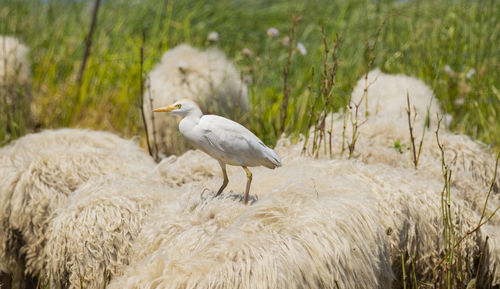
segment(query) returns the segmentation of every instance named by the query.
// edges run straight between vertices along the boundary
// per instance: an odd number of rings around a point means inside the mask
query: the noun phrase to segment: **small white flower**
[[[281,41],[282,46],[286,47],[289,46],[290,42],[290,38],[287,36],[285,37],[283,37]]]
[[[443,69],[445,72],[449,74],[454,73],[453,69],[448,65],[445,65]]]
[[[469,79],[474,75],[475,75],[476,71],[476,70],[472,68],[472,69],[469,70],[466,74],[466,78]]]
[[[207,40],[211,42],[217,42],[219,38],[219,36],[218,32],[214,31],[213,31],[209,33],[207,37]]]
[[[253,51],[248,48],[245,48],[242,50],[242,54],[247,56],[251,56],[253,53]]]
[[[276,28],[272,27],[270,27],[267,31],[267,35],[270,37],[274,38],[279,36],[279,32]]]
[[[454,104],[457,106],[461,106],[464,105],[465,101],[466,100],[462,97],[460,97],[454,100]]]
[[[445,114],[444,117],[445,124],[448,128],[449,127],[451,123],[453,118],[452,115],[448,114]]]
[[[300,54],[305,55],[307,54],[307,51],[304,45],[300,42],[297,44],[297,48],[300,53]]]

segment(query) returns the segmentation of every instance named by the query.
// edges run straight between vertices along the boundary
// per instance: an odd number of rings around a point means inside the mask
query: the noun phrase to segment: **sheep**
[[[428,178],[409,168],[396,168],[383,164],[366,164],[358,160],[324,159],[314,160],[300,154],[302,143],[294,144],[283,138],[276,148],[282,159],[284,166],[271,174],[258,167],[253,174],[259,181],[253,183],[253,194],[257,194],[260,200],[248,208],[235,207],[232,202],[224,208],[219,207],[219,203],[226,204],[227,200],[211,200],[208,193],[198,194],[208,188],[217,188],[218,163],[198,151],[163,161],[157,168],[158,174],[174,179],[169,185],[186,191],[189,198],[185,203],[164,204],[149,217],[154,221],[147,221],[132,251],[132,265],[118,278],[110,284],[110,288],[167,287],[205,287],[227,281],[221,288],[242,284],[246,286],[273,287],[277,284],[283,287],[307,287],[311,284],[280,283],[275,279],[256,284],[251,277],[238,277],[244,270],[237,265],[243,263],[253,270],[264,270],[259,266],[267,266],[254,260],[252,253],[262,251],[257,241],[247,249],[243,245],[233,250],[248,250],[249,254],[232,251],[231,246],[226,244],[218,246],[219,241],[238,245],[240,239],[232,240],[234,234],[243,235],[242,240],[253,239],[244,233],[248,222],[259,222],[251,218],[253,210],[258,210],[263,216],[275,216],[266,206],[269,202],[278,204],[306,192],[309,197],[328,205],[332,211],[340,209],[328,202],[329,198],[348,199],[360,207],[358,195],[375,200],[371,205],[342,213],[350,215],[354,211],[369,212],[371,207],[376,209],[375,223],[382,224],[386,240],[389,244],[392,268],[398,280],[402,281],[401,253],[405,258],[405,269],[410,272],[413,265],[419,280],[433,282],[432,270],[445,252],[440,201],[443,184],[439,178]],[[470,280],[476,273],[475,260],[484,241],[484,232],[480,230],[464,240],[459,250],[464,260],[463,269],[465,278]],[[472,230],[479,219],[478,215],[462,200],[452,200],[453,219],[462,221],[456,226],[457,234],[462,235]],[[244,182],[245,176],[235,168],[228,167],[228,175],[231,180],[228,189],[236,189],[238,183]],[[298,205],[302,210],[315,211],[324,209],[308,205],[291,203],[279,207],[293,210]],[[275,258],[283,256],[279,248],[269,245]],[[272,235],[254,238],[268,238],[267,244],[280,241]],[[354,243],[354,236],[344,233],[347,242]],[[367,271],[363,269],[361,280],[369,280]],[[351,284],[346,281],[339,288],[351,288]],[[187,276],[182,272],[200,272],[194,276]],[[221,249],[230,250],[226,260]],[[183,176],[190,171],[197,171],[193,176]],[[381,246],[370,239],[371,247]],[[380,276],[388,276],[385,270],[379,271]],[[294,220],[289,227],[294,227],[299,220]],[[227,198],[231,199],[236,193],[229,193]],[[291,282],[302,278],[290,277]],[[259,255],[258,260],[266,260],[264,256]],[[346,268],[336,267],[339,273]],[[156,222],[162,215],[164,222]],[[334,236],[337,231],[333,230],[328,233]],[[208,264],[199,264],[205,259]],[[385,289],[391,286],[384,282]],[[231,228],[227,232],[220,228]],[[193,256],[186,252],[196,252]],[[351,208],[347,203],[342,205]]]
[[[19,129],[30,125],[30,116],[31,94],[30,89],[31,81],[30,64],[28,60],[29,49],[20,41],[16,38],[11,36],[0,36],[0,108],[2,108],[0,112],[0,123],[6,127],[0,127],[0,129],[5,130],[4,136],[7,141],[22,134]]]
[[[386,212],[386,230],[397,232],[390,238],[393,268],[400,281],[402,277],[400,249],[406,254],[406,270],[412,268],[411,260],[415,260],[417,274],[424,280],[432,281],[432,266],[441,258],[444,249],[441,228],[440,196],[444,183],[442,175],[441,151],[436,142],[435,131],[437,127],[437,121],[429,121],[430,128],[426,128],[426,112],[430,111],[429,115],[440,113],[438,104],[433,99],[432,91],[420,81],[406,76],[393,76],[383,75],[379,77],[370,86],[368,90],[369,99],[382,105],[370,104],[367,118],[362,112],[360,116],[364,122],[359,128],[360,136],[357,143],[354,159],[375,167],[382,166],[385,170],[377,170],[382,177],[389,168],[395,178],[379,181],[370,176],[369,180],[375,184],[373,190],[392,184],[392,193],[382,192],[377,193],[382,201],[379,209],[388,204],[390,209],[407,208],[396,218],[390,216],[392,211]],[[459,235],[473,230],[480,217],[488,188],[494,176],[495,164],[494,158],[483,145],[473,141],[467,136],[455,135],[442,126],[439,135],[444,148],[446,162],[454,174],[451,180],[455,219],[462,219],[465,223],[461,228]],[[173,157],[158,166],[159,173],[170,178],[172,185],[181,186],[195,182],[204,182],[207,187],[216,187],[216,184],[208,185],[206,180],[217,174],[217,169],[199,153],[191,152],[178,158]],[[488,276],[493,276],[493,285],[499,282],[498,266],[500,259],[494,233],[499,223],[498,215],[490,220],[490,229],[479,230],[464,241],[466,250],[462,255],[467,261],[465,267],[467,277],[473,276],[475,256],[479,254],[478,248],[484,244],[487,235],[490,238],[486,251],[488,264],[480,268],[481,272],[490,271]],[[414,169],[409,148],[409,134],[406,110],[406,90],[410,96],[412,107],[412,113],[417,112],[414,124],[414,136],[424,136],[418,170]],[[286,139],[281,139],[276,148],[286,167],[302,152],[303,138],[294,146]],[[333,114],[333,151],[335,156],[341,156],[342,145],[343,114]],[[500,184],[497,178],[486,212],[490,214],[500,204],[497,191]],[[413,191],[419,191],[420,195],[416,200],[414,194],[402,194],[398,188],[407,187],[408,178],[416,178],[412,183]],[[384,94],[380,94],[383,87],[396,87]],[[397,140],[404,147],[399,151],[393,146]],[[346,129],[346,135],[353,133],[349,124]],[[355,90],[353,97],[354,102],[360,94]],[[259,176],[259,181],[254,184],[257,189],[263,178]],[[314,184],[310,184],[317,186],[322,183],[321,178]],[[298,174],[295,178],[303,178],[305,174]],[[325,153],[320,153],[320,158],[326,158]],[[413,232],[405,233],[408,228],[412,228]],[[378,87],[378,92],[369,90]],[[360,108],[365,107],[365,103],[360,103]],[[196,171],[195,175],[188,175],[192,171]],[[309,148],[313,140],[309,139]],[[284,169],[279,169],[273,176]],[[426,242],[418,241],[423,238]]]
[[[177,124],[174,118],[165,114],[161,115],[157,114],[153,115],[152,109],[171,104],[180,99],[187,98],[197,102],[204,113],[213,113],[229,117],[236,120],[240,118],[248,109],[247,89],[235,67],[220,50],[213,49],[201,51],[186,44],[182,44],[164,53],[160,63],[149,73],[144,94],[143,110],[146,123],[148,136],[151,141],[156,140],[159,155],[164,156],[183,153],[188,148],[187,143],[178,135]]]
[[[403,146],[410,148],[410,137],[406,110],[407,106],[406,93],[410,96],[412,115],[415,119],[413,135],[417,146],[422,134],[424,138],[420,162],[424,172],[432,167],[430,175],[438,176],[441,169],[441,164],[440,160],[441,152],[436,142],[435,131],[437,127],[437,115],[443,116],[431,89],[420,80],[404,75],[387,75],[376,69],[368,73],[367,81],[363,76],[358,82],[351,96],[353,104],[362,99],[360,106],[360,118],[364,119],[364,109],[368,107],[368,116],[365,123],[359,127],[360,136],[358,144],[358,152],[360,157],[369,162],[389,162],[393,165],[402,166],[408,166],[412,164],[402,159],[411,159],[410,150],[406,150],[399,158],[395,152],[394,143],[398,142]],[[485,147],[466,136],[456,135],[448,131],[442,122],[440,134],[448,161],[454,160],[450,168],[461,175],[453,180],[461,191],[467,191],[478,185],[485,187],[489,186],[493,179],[494,167],[494,159]],[[383,153],[379,156],[367,147],[373,144],[380,146]],[[333,129],[339,139],[342,129],[342,121],[338,121]],[[424,131],[427,116],[431,126]],[[363,93],[366,86],[368,82],[367,93],[362,100]],[[500,188],[500,178],[495,186]],[[349,126],[346,130],[351,133]],[[467,183],[473,181],[472,185]]]
[[[187,190],[181,199],[173,203],[164,203],[151,213],[132,249],[131,264],[122,275],[111,282],[107,288],[307,288],[321,287],[328,288],[389,288],[393,282],[385,233],[377,223],[375,211],[371,205],[372,200],[364,194],[349,194],[341,197],[321,190],[315,191],[312,186],[297,183],[277,185],[274,189],[267,187],[266,194],[250,207],[235,203],[232,198],[218,199],[200,196],[200,187]]]
[[[442,179],[441,151],[436,141],[437,114],[442,115],[438,105],[429,87],[417,79],[401,75],[389,75],[382,73],[377,69],[368,74],[368,90],[364,98],[365,77],[360,79],[353,91],[352,97],[353,103],[359,104],[360,110],[358,114],[360,125],[357,129],[359,136],[357,140],[353,156],[367,163],[384,163],[392,166],[409,168],[414,167],[406,107],[406,91],[410,95],[413,117],[417,111],[413,128],[416,150],[418,150],[420,139],[423,139],[418,165],[419,172],[430,178]],[[484,145],[472,140],[467,136],[457,135],[447,130],[444,125],[440,123],[441,127],[439,134],[445,153],[445,160],[453,174],[451,183],[461,199],[467,200],[476,212],[480,214],[489,187],[494,178],[495,164],[495,158]],[[329,116],[326,122],[329,126],[333,117],[333,127],[325,128],[332,131],[332,153],[337,156],[342,154],[342,146],[346,151],[347,143],[342,144],[343,132],[349,139],[353,131],[350,121],[354,114],[348,114],[347,125],[344,132],[344,117],[340,112]],[[490,213],[500,205],[500,178],[496,178],[488,208]],[[500,225],[500,215],[490,221]],[[427,123],[431,127],[426,127],[426,117],[428,110],[431,121]],[[307,147],[312,147],[312,140],[309,138]],[[363,111],[368,107],[368,117]],[[319,152],[324,156],[323,149]]]
[[[79,187],[68,199],[67,206],[56,209],[46,232],[47,240],[43,256],[46,261],[43,275],[52,288],[102,288],[129,263],[129,252],[135,238],[141,229],[142,224],[148,213],[160,200],[172,201],[176,196],[173,190],[167,190],[161,183],[133,176],[112,175],[94,177]]]
[[[441,150],[437,144],[435,132],[437,127],[436,114],[443,116],[435,100],[429,109],[427,104],[433,99],[432,91],[421,82],[408,76],[396,75],[387,75],[376,70],[369,73],[368,81],[372,83],[368,90],[369,116],[366,121],[359,129],[360,135],[357,145],[358,157],[367,163],[385,163],[398,167],[412,167],[412,154],[407,116],[405,107],[406,97],[403,91],[408,91],[410,96],[414,96],[411,101],[417,112],[414,128],[415,145],[419,146],[419,140],[423,138],[422,146],[418,166],[418,170],[427,176],[440,178],[442,169],[441,156]],[[459,198],[467,201],[478,214],[482,214],[482,209],[490,185],[494,182],[493,189],[487,209],[488,214],[500,206],[500,177],[494,180],[495,164],[495,157],[484,145],[464,135],[457,135],[447,130],[442,123],[439,135],[444,150],[446,163],[453,174],[451,182]],[[365,79],[361,78],[353,92],[352,99],[360,99],[361,91]],[[426,109],[430,110],[431,126],[424,131]],[[340,139],[341,122],[337,121],[334,129],[337,133],[337,139]],[[500,226],[500,215],[496,215],[490,222]],[[406,148],[398,152],[394,147],[395,142]],[[375,99],[381,105],[379,109],[374,105]],[[366,106],[362,102],[361,107]]]
[[[489,187],[493,181],[495,168],[495,157],[483,144],[473,141],[469,136],[457,135],[442,128],[439,132],[439,138],[445,152],[445,161],[453,173],[451,183],[460,195],[460,197],[469,201],[475,210],[480,211]],[[367,163],[384,163],[392,166],[410,168],[414,167],[410,136],[407,123],[392,119],[388,117],[379,117],[367,121],[358,130],[360,135],[356,144],[355,157]],[[441,178],[442,172],[441,151],[437,143],[435,129],[429,129],[423,134],[421,128],[413,131],[417,132],[415,141],[416,153],[423,135],[423,140],[417,168],[419,172],[433,178]],[[334,150],[334,154],[340,154],[342,121],[338,120],[334,126]],[[500,203],[500,196],[498,189],[500,185],[500,178],[496,178],[493,194],[491,198],[497,200],[490,204]],[[399,142],[399,148],[394,146]],[[349,128],[347,134],[352,133]]]
[[[43,267],[42,250],[46,242],[46,229],[52,217],[51,213],[56,209],[65,206],[68,198],[78,187],[93,176],[107,175],[111,173],[126,176],[147,176],[155,180],[154,171],[155,162],[133,141],[125,140],[109,133],[72,129],[63,129],[59,130],[51,130],[25,136],[0,149],[0,270],[14,275],[15,280],[20,281],[26,276],[38,277]]]
[[[359,187],[363,184],[370,187],[369,191],[377,198],[377,209],[382,223],[388,235],[391,252],[392,267],[400,285],[402,277],[401,253],[405,254],[406,266],[406,272],[411,272],[413,259],[417,280],[431,282],[433,281],[432,269],[444,254],[444,244],[441,207],[441,193],[444,182],[438,178],[429,178],[412,169],[388,166],[384,164],[358,164],[359,160],[353,160],[349,161],[334,159],[331,165],[340,167],[334,171],[330,168],[330,182],[336,186],[347,179],[351,181],[353,187]],[[480,252],[480,245],[484,244],[484,236],[482,231],[473,234],[463,241],[460,253],[465,262],[463,266],[466,280],[472,279],[475,275],[475,258]],[[457,229],[457,235],[461,236],[475,228],[479,219],[479,214],[469,208],[469,203],[460,199],[454,200],[451,205],[454,220],[462,220]],[[313,169],[296,152],[302,147],[301,143],[293,145],[289,142],[281,141],[277,149],[278,153],[283,156],[283,162],[287,165],[291,162],[297,162],[306,166],[308,171]],[[318,174],[318,180],[313,183],[317,188],[321,180],[328,177],[313,171],[306,174],[302,172],[295,175],[288,173],[291,179]],[[287,155],[287,151],[293,154]]]
[[[365,101],[359,102],[363,94],[365,81],[362,77],[353,91],[352,102],[359,105],[358,117],[361,124],[358,128],[359,135],[353,157],[368,164],[384,164],[399,168],[414,168],[406,108],[406,91],[410,96],[412,108],[412,118],[418,113],[412,128],[417,150],[421,137],[424,136],[416,174],[428,180],[440,181],[444,184],[442,173],[441,151],[436,140],[437,119],[436,114],[443,115],[435,101],[429,106],[433,97],[432,91],[420,81],[406,76],[398,75],[394,76],[383,74],[378,70],[368,73],[368,106]],[[451,185],[453,196],[457,201],[465,204],[474,211],[469,214],[480,215],[490,186],[494,180],[495,158],[484,145],[472,140],[467,136],[454,134],[441,124],[439,136],[445,155],[445,162],[452,172]],[[333,127],[325,128],[332,131],[333,156],[341,156],[342,148],[348,145],[342,143],[344,128],[344,116],[340,113],[329,115],[330,119],[325,123],[330,124],[333,117]],[[500,284],[500,274],[498,268],[500,261],[500,254],[493,254],[500,249],[492,239],[496,235],[491,233],[487,251],[491,252],[489,266],[482,266],[482,270],[489,267],[492,271],[493,284]],[[500,195],[498,191],[500,184],[500,178],[496,178],[487,207],[486,214],[490,214],[500,206]],[[489,222],[493,228],[500,231],[500,215],[496,214]],[[353,131],[350,121],[354,113],[348,115],[345,133],[349,138]],[[293,148],[295,154],[300,154],[304,139],[300,145]],[[482,245],[487,235],[484,229],[479,241]],[[428,109],[431,121],[427,123],[431,127],[426,127],[426,117]],[[319,157],[326,157],[322,146]],[[312,140],[309,138],[307,147],[312,147]],[[367,106],[368,114],[364,113]]]
[[[367,116],[378,115],[388,115],[392,118],[407,118],[407,94],[409,98],[412,112],[416,117],[416,121],[421,121],[428,117],[434,118],[437,113],[441,113],[438,103],[431,89],[422,81],[413,77],[400,74],[398,75],[392,75],[383,73],[378,69],[374,69],[358,81],[351,95],[351,106],[359,105],[359,109],[358,113],[360,118],[364,120]]]

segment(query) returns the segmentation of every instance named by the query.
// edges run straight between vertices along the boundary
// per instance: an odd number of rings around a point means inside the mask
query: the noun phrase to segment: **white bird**
[[[224,179],[222,185],[218,191],[216,197],[220,195],[229,182],[226,170],[226,164],[236,166],[242,166],[246,173],[247,179],[246,190],[244,196],[244,204],[247,204],[251,181],[252,181],[252,174],[248,167],[261,166],[261,165],[271,169],[282,166],[280,158],[276,152],[267,146],[256,136],[250,131],[238,123],[223,117],[215,115],[204,115],[196,103],[190,100],[180,100],[169,106],[159,108],[152,110],[155,112],[168,112],[174,115],[183,117],[179,124],[179,129],[182,135],[196,148],[201,150],[217,160],[221,167]]]

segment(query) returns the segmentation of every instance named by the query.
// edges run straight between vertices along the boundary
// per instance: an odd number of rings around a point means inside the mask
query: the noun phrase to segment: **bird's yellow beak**
[[[173,110],[178,109],[178,107],[173,105],[169,105],[171,106],[162,107],[154,109],[153,112],[168,112]]]

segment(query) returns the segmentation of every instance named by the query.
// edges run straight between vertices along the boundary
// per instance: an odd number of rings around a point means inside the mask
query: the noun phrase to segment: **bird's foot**
[[[212,191],[212,193],[208,188],[204,188],[200,194],[200,198],[203,202],[204,201],[209,197],[213,197],[212,198],[215,196],[215,192]],[[205,193],[208,191],[208,192],[206,195]]]
[[[227,195],[223,193],[217,196],[217,192],[213,191],[211,191],[207,188],[204,188],[200,194],[200,200],[205,201],[209,198],[213,199],[217,198],[222,199],[230,199],[234,201],[238,201],[243,202],[244,198],[244,194],[239,194],[231,190]],[[258,195],[249,195],[248,198],[248,203],[251,205],[258,201],[259,200]]]
[[[221,198],[225,197],[224,194],[220,193],[222,194],[217,195],[217,192],[209,190],[208,188],[204,188],[200,194],[200,199],[204,201],[205,200],[210,197],[210,198],[214,199],[215,198]],[[209,192],[206,194],[207,190]]]
[[[244,198],[244,194],[239,194],[232,191],[230,191],[229,195],[228,195],[224,198],[228,199],[237,200],[241,202],[243,202]],[[249,195],[248,198],[248,204],[252,205],[253,204],[258,201],[258,195]]]

